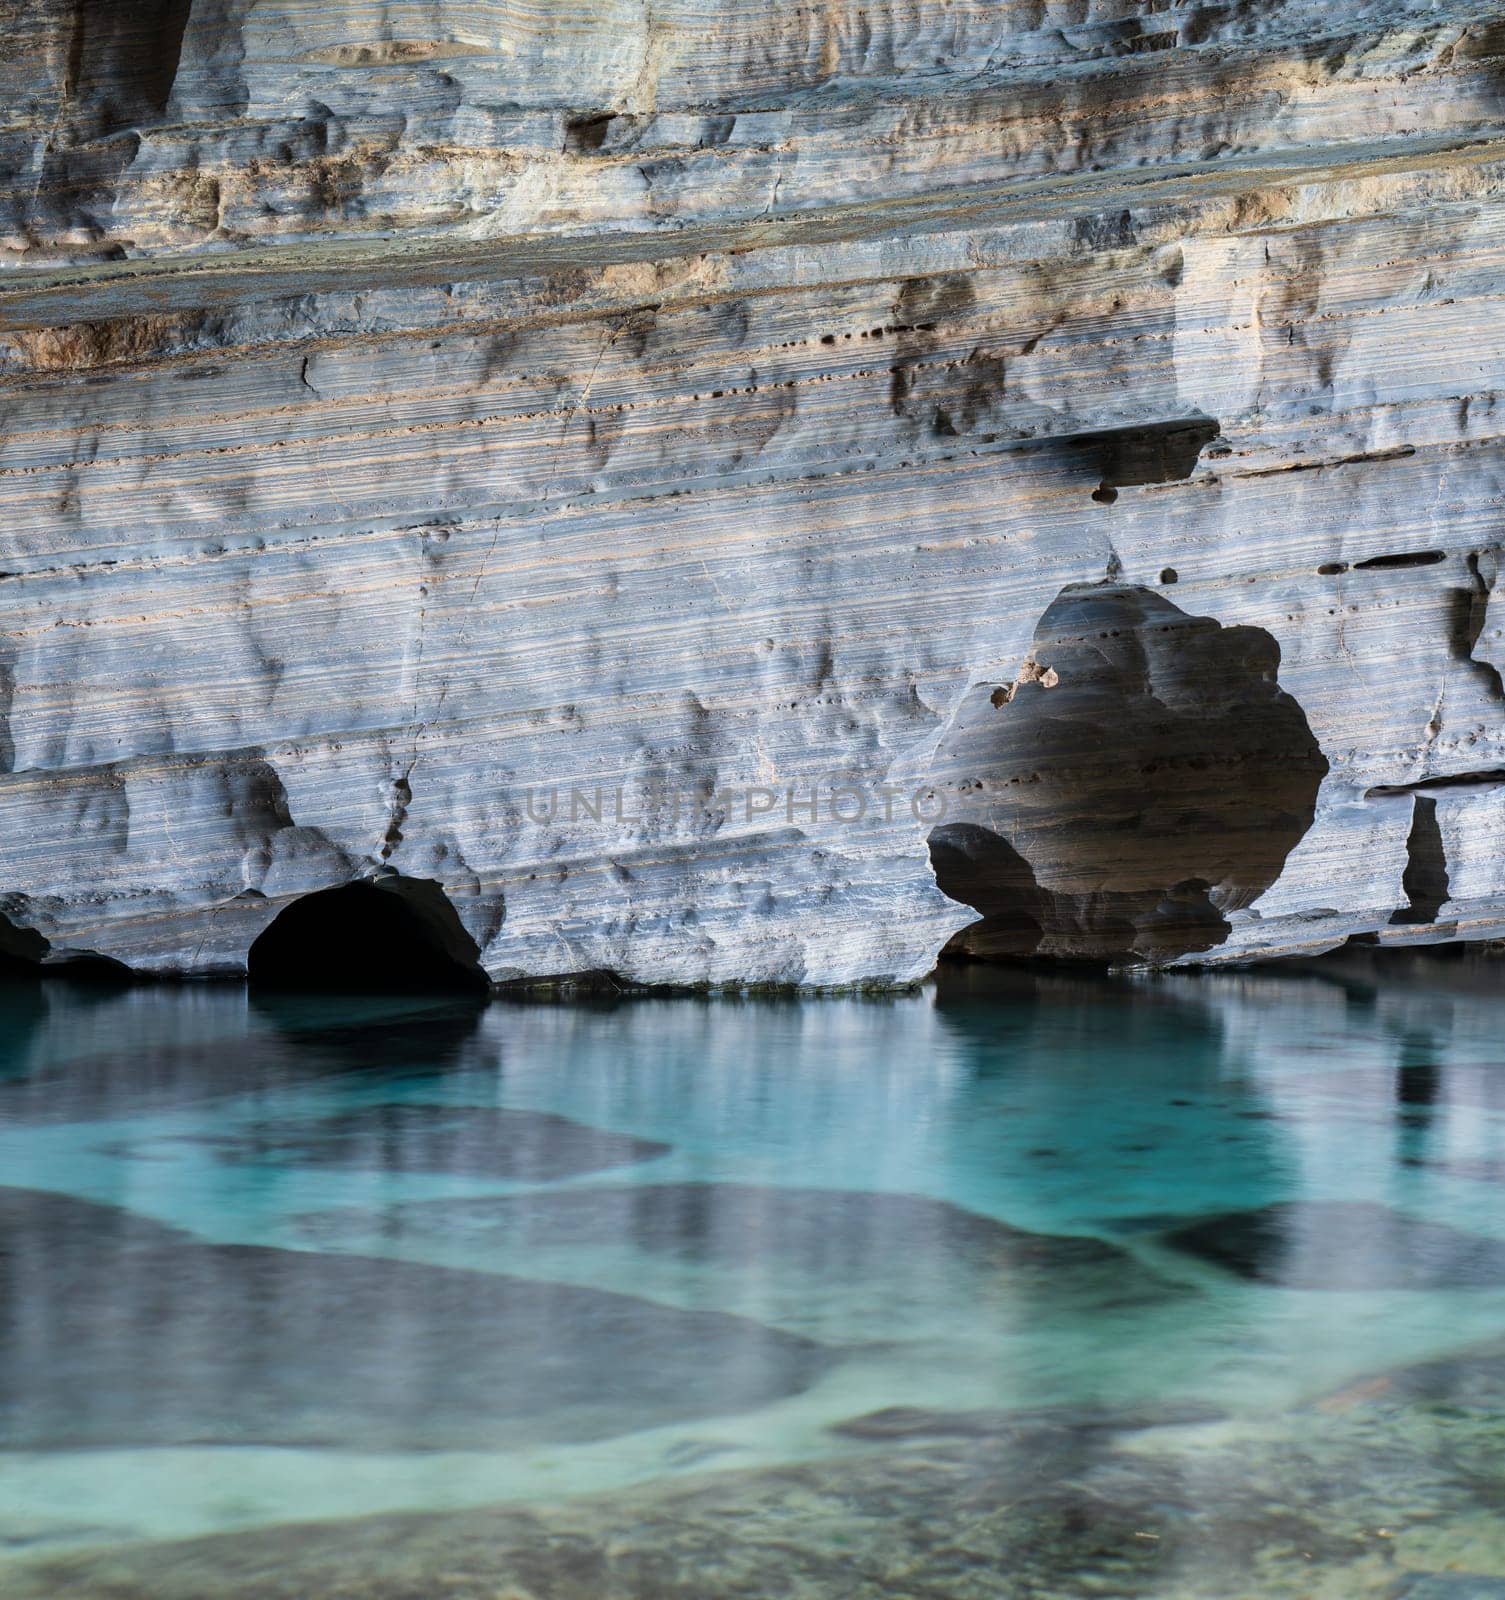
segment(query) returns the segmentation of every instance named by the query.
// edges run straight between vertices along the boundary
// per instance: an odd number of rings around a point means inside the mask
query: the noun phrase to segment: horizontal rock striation
[[[0,243],[0,948],[29,960],[93,952],[147,973],[239,972],[287,906],[360,879],[408,898],[447,953],[496,982],[606,972],[635,983],[910,982],[943,951],[1179,963],[1505,934],[1505,447],[1505,28],[1483,4],[966,4],[655,7],[580,0],[534,15],[487,3],[10,0],[0,4]]]

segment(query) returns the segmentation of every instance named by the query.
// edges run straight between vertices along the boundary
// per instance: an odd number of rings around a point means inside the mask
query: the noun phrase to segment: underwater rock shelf
[[[1243,1596],[1311,1593],[1319,1582],[1339,1593],[1388,1600],[1500,1600],[1505,1579],[1458,1568],[1457,1544],[1494,1514],[1483,1474],[1499,1462],[1485,1407],[1500,1400],[1502,1355],[1498,1345],[1396,1374],[1394,1393],[1338,1395],[1288,1417],[1300,1447],[1247,1423],[1224,1428],[1190,1408],[1140,1413],[1063,1406],[1032,1412],[900,1412],[855,1419],[842,1433],[884,1440],[882,1451],[836,1461],[708,1475],[689,1485],[656,1485],[548,1506],[364,1517],[45,1559],[15,1572],[17,1600],[200,1600],[207,1590],[238,1600],[344,1591],[374,1600],[405,1600],[440,1570],[455,1593],[537,1595],[582,1600],[607,1592],[632,1600],[733,1600],[768,1589],[884,1600],[898,1592],[983,1599],[1100,1593],[1172,1600],[1239,1600]],[[1400,1416],[1411,1424],[1387,1450],[1378,1490],[1396,1514],[1377,1531],[1363,1497],[1335,1491],[1375,1473],[1375,1432]],[[1195,1473],[1174,1453],[1195,1440]]]
[[[610,973],[631,984],[890,983],[921,977],[944,950],[1174,964],[1314,953],[1349,939],[1426,943],[1505,934],[1501,383],[1505,381],[1505,30],[1489,5],[1086,6],[1066,15],[1004,5],[640,8],[571,3],[535,17],[498,6],[50,1],[0,15],[8,130],[0,163],[0,480],[0,949],[25,960],[102,956],[144,973],[226,973],[305,960],[272,925],[309,895],[364,881],[395,892],[460,982]],[[331,953],[345,942],[329,907],[304,916]]]

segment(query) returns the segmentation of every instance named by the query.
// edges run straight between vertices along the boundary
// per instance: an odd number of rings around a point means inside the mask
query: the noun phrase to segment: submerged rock
[[[831,1359],[821,1346],[743,1318],[711,1312],[677,1310],[623,1294],[406,1262],[205,1242],[117,1208],[34,1190],[0,1191],[0,1263],[7,1290],[0,1304],[0,1437],[13,1450],[201,1444],[313,1445],[359,1449],[504,1448],[544,1441],[583,1440],[766,1404],[808,1387]]]
[[[951,1258],[1005,1270],[1119,1267],[1132,1272],[1135,1260],[1119,1247],[1093,1238],[1033,1233],[961,1207],[923,1196],[877,1191],[779,1187],[729,1183],[679,1183],[584,1187],[565,1191],[412,1202],[373,1212],[347,1211],[310,1214],[301,1223],[314,1237],[358,1233],[492,1239],[528,1249],[619,1244],[638,1250],[732,1267],[782,1268],[849,1278],[921,1271]]]
[[[126,1530],[105,1524],[70,1522],[52,1518],[0,1514],[0,1548],[15,1550],[55,1543],[75,1545],[85,1542],[104,1543],[120,1540]]]
[[[558,1114],[448,1103],[408,1102],[361,1105],[326,1117],[259,1122],[230,1133],[176,1138],[209,1147],[219,1159],[229,1162],[357,1168],[395,1173],[426,1172],[495,1177],[518,1181],[550,1181],[660,1157],[670,1151],[670,1145],[590,1126]]]
[[[1372,1202],[1300,1200],[1200,1219],[1163,1235],[1165,1244],[1245,1278],[1289,1288],[1318,1290],[1465,1289],[1505,1287],[1505,1243],[1413,1217]]]
[[[1445,1407],[1450,1411],[1469,1411],[1490,1417],[1505,1412],[1505,1341],[1492,1341],[1446,1356],[1416,1364],[1383,1376],[1382,1386],[1377,1388],[1373,1398],[1379,1404],[1416,1403]]]
[[[1449,1473],[1446,1452],[1400,1428],[1382,1435],[1349,1419],[1317,1415],[1298,1443],[1252,1430],[1201,1438],[1189,1456],[1149,1431],[1124,1438],[1083,1409],[1074,1422],[1018,1429],[1006,1413],[964,1435],[878,1440],[833,1459],[771,1469],[726,1472],[544,1505],[276,1527],[172,1544],[43,1561],[14,1575],[17,1600],[262,1600],[338,1594],[385,1600],[440,1594],[544,1600],[898,1600],[1086,1600],[1279,1600],[1329,1594],[1349,1600],[1395,1600],[1395,1543],[1415,1526],[1435,1538],[1488,1513],[1494,1491],[1485,1480]]]
[[[578,1187],[560,1191],[400,1203],[377,1210],[344,1209],[304,1215],[298,1222],[309,1238],[355,1248],[396,1243],[457,1250],[461,1261],[530,1262],[532,1251],[600,1249],[691,1264],[714,1273],[745,1275],[748,1285],[780,1286],[785,1314],[803,1318],[837,1285],[855,1287],[885,1305],[891,1321],[902,1322],[901,1308],[980,1297],[975,1314],[984,1319],[1046,1314],[1047,1308],[1130,1314],[1192,1291],[1155,1273],[1124,1248],[1095,1238],[1032,1232],[931,1197],[878,1191],[788,1188],[734,1183],[677,1183]]]
[[[930,1438],[998,1438],[1038,1431],[1083,1435],[1136,1432],[1161,1427],[1198,1425],[1222,1420],[1227,1414],[1219,1407],[1192,1402],[1115,1408],[1059,1405],[1050,1407],[967,1411],[941,1411],[902,1406],[889,1407],[834,1424],[831,1431],[847,1438],[875,1440],[900,1440]]]
[[[1461,1572],[1412,1573],[1398,1580],[1393,1590],[1393,1600],[1505,1600],[1505,1577]]]

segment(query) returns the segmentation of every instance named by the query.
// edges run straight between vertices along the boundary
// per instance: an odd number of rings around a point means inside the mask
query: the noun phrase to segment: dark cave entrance
[[[0,982],[12,984],[37,982],[44,978],[52,982],[64,981],[87,986],[118,986],[132,980],[130,970],[118,961],[85,951],[55,951],[47,938],[0,913]]]
[[[49,942],[41,934],[17,924],[4,914],[0,914],[0,977],[29,976],[40,972],[44,956],[49,952]]]
[[[942,891],[983,914],[950,942],[948,956],[1001,960],[1038,956],[1091,961],[1164,961],[1214,948],[1230,931],[1224,913],[1247,906],[1272,883],[1310,824],[1326,764],[1297,701],[1278,686],[1279,646],[1266,631],[1189,615],[1148,589],[1116,585],[1072,585],[1040,617],[1030,654],[1013,685],[979,685],[963,704],[937,756],[932,778],[948,797],[948,819],[930,834],[932,862]]]
[[[251,985],[265,989],[397,993],[485,993],[490,985],[479,963],[479,951],[437,882],[393,877],[376,882],[356,882],[306,895],[286,906],[251,946],[246,962]]]

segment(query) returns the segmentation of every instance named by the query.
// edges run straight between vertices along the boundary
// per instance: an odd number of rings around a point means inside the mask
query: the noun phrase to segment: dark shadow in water
[[[111,996],[50,983],[0,987],[0,1019],[15,1017],[15,1026],[0,1037],[0,1121],[59,1121],[137,1114],[355,1073],[407,1078],[440,1074],[463,1066],[485,1014],[484,998],[253,995],[248,1003],[223,1006],[224,1032],[212,1037],[173,1038],[176,1025],[193,1026],[199,1016],[180,988],[139,988]],[[118,1043],[102,1051],[96,1042],[102,1033],[113,1034]],[[113,1017],[114,1029],[94,1025]],[[80,1016],[85,998],[92,1011]]]
[[[1505,1184],[1505,1153],[1493,1158],[1430,1158],[1423,1155],[1409,1154],[1402,1158],[1402,1165],[1411,1168],[1423,1169],[1449,1177],[1492,1184]]]
[[[951,1035],[966,1048],[969,1066],[976,1077],[1006,1076],[1020,1071],[1061,1073],[1077,1059],[1109,1051],[1142,1077],[1146,1098],[1170,1091],[1213,1092],[1229,1102],[1241,1096],[1261,1105],[1264,1099],[1253,1074],[1244,1072],[1240,1053],[1230,1046],[1216,983],[1190,973],[1176,982],[1144,982],[1039,962],[997,964],[946,961],[934,973],[934,1005]],[[1075,1096],[1078,1087],[1068,1080],[1061,1085],[1066,1096]],[[1080,1114],[1080,1106],[1063,1105],[1063,1115]]]
[[[392,1260],[199,1242],[185,1234],[109,1206],[36,1190],[0,1189],[0,1436],[12,1450],[212,1443],[323,1446],[363,1449],[512,1448],[530,1443],[583,1440],[771,1403],[812,1384],[830,1360],[821,1345],[728,1314],[678,1310],[617,1293]]]
[[[17,1058],[34,1032],[44,1023],[49,1009],[48,998],[39,979],[12,975],[0,978],[0,1045],[4,1052],[0,1057],[0,1094],[5,1089],[7,1079],[17,1070]]]
[[[1177,1058],[1195,1063],[1200,1055],[1227,1070],[1226,1030],[1219,1010],[1217,991],[1189,974],[1178,984],[1140,982],[1073,965],[1036,961],[998,964],[947,960],[938,965],[932,981],[935,1008],[953,1032],[977,1046],[980,1054],[996,1065],[1000,1038],[1017,1036],[1021,1046],[1032,1039],[1037,1028],[1054,1039],[1062,1037],[1062,1029],[1112,1040],[1129,1050],[1141,1043],[1162,1050],[1170,1031],[1178,1042]]]
[[[1165,1244],[1245,1278],[1286,1288],[1317,1290],[1428,1290],[1505,1288],[1505,1243],[1403,1214],[1370,1201],[1286,1201],[1257,1209],[1202,1218],[1165,1235]]]
[[[1396,1070],[1395,1097],[1404,1117],[1422,1126],[1430,1124],[1435,1108],[1442,1096],[1443,1082],[1443,1069],[1434,1062],[1415,1062],[1400,1065]]]
[[[1505,990],[1505,948],[1498,940],[1460,941],[1409,947],[1377,947],[1359,938],[1316,958],[1273,962],[1256,969],[1267,975],[1322,980],[1342,986],[1353,999],[1373,1004],[1383,997],[1411,994],[1434,1001],[1453,995],[1498,998]]]
[[[411,997],[372,1011],[368,997],[258,991],[250,994],[250,1015],[271,1025],[280,1044],[343,1070],[379,1071],[405,1074],[445,1072],[467,1064],[468,1048],[476,1038],[486,1014],[486,1001],[475,993],[430,999]]]

